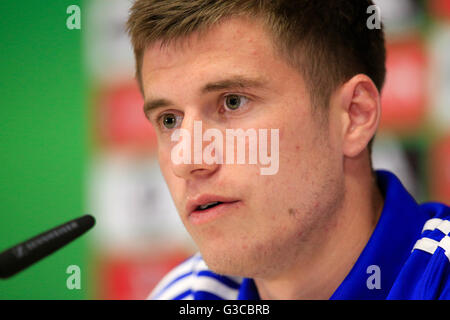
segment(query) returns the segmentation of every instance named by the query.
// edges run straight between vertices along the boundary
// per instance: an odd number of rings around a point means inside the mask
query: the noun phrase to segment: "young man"
[[[131,10],[128,26],[136,56],[137,76],[145,101],[144,111],[157,131],[160,166],[182,221],[201,252],[170,272],[151,293],[151,299],[450,299],[450,209],[442,204],[417,204],[392,173],[381,171],[374,173],[371,166],[370,146],[380,120],[380,95],[385,75],[385,52],[383,30],[367,28],[369,1],[281,0],[137,0]],[[258,140],[258,150],[269,150],[270,161],[237,163],[223,160],[224,145],[238,152],[235,146],[216,141],[231,129],[243,132],[276,132],[270,138]],[[209,160],[185,161],[198,153],[211,156]],[[261,174],[269,162],[277,164],[270,174]],[[190,143],[188,137],[199,135],[203,140]],[[254,153],[249,138],[246,142],[250,156]],[[175,143],[183,134],[184,149]],[[180,150],[186,158],[176,160]],[[202,135],[209,130],[215,134]]]

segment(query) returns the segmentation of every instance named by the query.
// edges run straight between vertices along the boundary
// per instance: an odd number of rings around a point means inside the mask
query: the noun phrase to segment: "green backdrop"
[[[84,171],[86,160],[86,127],[85,89],[82,65],[81,33],[84,28],[81,20],[81,30],[69,30],[66,26],[66,19],[70,16],[65,12],[68,6],[74,4],[81,6],[80,1],[72,0],[29,0],[25,1],[1,0],[0,5],[0,205],[0,251],[48,229],[85,213],[84,196]],[[88,294],[87,252],[89,236],[84,236],[56,253],[9,279],[0,281],[0,299],[85,299]],[[70,265],[78,265],[81,269],[81,290],[69,290],[66,286],[66,268]]]

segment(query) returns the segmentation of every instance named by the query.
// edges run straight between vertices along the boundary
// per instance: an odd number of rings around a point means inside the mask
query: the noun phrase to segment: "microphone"
[[[0,278],[8,278],[54,252],[79,237],[93,227],[95,223],[94,217],[90,215],[85,215],[65,223],[38,235],[4,251],[0,255]]]

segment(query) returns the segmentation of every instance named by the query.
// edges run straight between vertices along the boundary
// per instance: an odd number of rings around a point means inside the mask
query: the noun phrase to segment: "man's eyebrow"
[[[256,78],[250,78],[239,76],[235,76],[230,78],[212,82],[208,83],[201,88],[200,92],[203,94],[212,92],[216,91],[236,89],[257,88],[262,88],[266,87],[266,81]],[[149,100],[144,103],[144,110],[145,114],[152,110],[159,108],[167,107],[175,104],[170,101],[166,99],[162,98],[158,98]]]
[[[258,78],[249,78],[241,76],[235,76],[230,78],[209,83],[204,86],[201,90],[202,93],[207,93],[211,92],[216,91],[231,89],[259,88],[262,88],[266,86],[266,82],[262,79]]]
[[[143,107],[145,115],[146,114],[151,110],[159,108],[166,107],[173,104],[168,100],[164,99],[153,99],[144,103],[144,107]]]

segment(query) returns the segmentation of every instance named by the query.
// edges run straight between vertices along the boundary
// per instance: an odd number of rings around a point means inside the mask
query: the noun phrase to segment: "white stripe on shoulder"
[[[438,229],[446,235],[449,235],[450,231],[450,221],[448,220],[443,220],[443,222],[438,226],[437,227]]]
[[[183,293],[189,290],[191,290],[195,279],[195,275],[190,275],[186,277],[185,277],[174,283],[169,287],[166,289],[162,291],[157,293],[154,297],[154,299],[159,300],[171,300]]]
[[[171,300],[180,296],[181,299],[192,300],[195,292],[202,291],[210,293],[227,300],[233,300],[237,299],[239,289],[233,288],[224,283],[219,279],[215,278],[214,273],[210,274],[198,274],[209,269],[199,253],[198,253],[187,260],[170,271],[151,292],[147,299],[166,300]],[[232,277],[226,276],[224,277],[239,284],[242,280],[242,277]]]
[[[445,250],[445,254],[449,260],[450,263],[450,238],[449,236],[445,236],[440,242],[439,245],[441,248]]]
[[[193,286],[194,291],[204,291],[213,294],[222,298],[226,300],[236,300],[238,295],[239,289],[233,289],[227,286],[218,280],[214,278],[206,276],[197,277],[195,282]]]
[[[450,263],[450,238],[449,236],[445,236],[439,241],[438,241],[428,238],[422,238],[418,240],[414,246],[413,250],[418,249],[433,255],[439,246],[440,247],[444,250],[445,257],[446,256],[449,260]]]
[[[160,292],[165,289],[170,283],[174,281],[179,277],[189,273],[194,272],[198,270],[206,270],[207,266],[206,265],[201,257],[200,253],[196,253],[195,255],[180,264],[173,269],[167,274],[163,278],[156,286],[149,295],[147,299],[152,299],[162,293]],[[187,276],[184,278],[188,278],[191,276]],[[182,279],[178,280],[181,281]]]
[[[433,219],[428,220],[425,224],[423,229],[422,232],[429,230],[432,231],[436,229],[440,230],[442,232],[446,235],[450,234],[450,221],[437,218],[433,218]]]
[[[164,292],[155,298],[158,300],[170,300],[189,290],[193,292],[186,296],[187,299],[193,299],[193,293],[200,291],[207,292],[215,295],[226,300],[236,300],[238,293],[239,289],[233,289],[227,286],[218,280],[214,278],[206,276],[197,276],[195,273],[191,275],[178,281],[165,290]]]
[[[435,240],[428,238],[422,238],[417,241],[413,248],[413,250],[417,249],[423,251],[428,252],[426,253],[434,254],[435,251],[439,245],[439,242]]]

